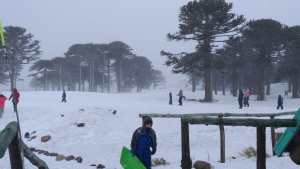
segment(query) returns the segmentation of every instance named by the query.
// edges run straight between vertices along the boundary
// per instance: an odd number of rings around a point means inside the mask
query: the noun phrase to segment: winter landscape
[[[104,2],[95,0],[85,1],[58,0],[46,1],[28,0],[22,3],[16,0],[4,1],[0,7],[0,169],[26,169],[30,168],[47,169],[189,169],[299,169],[300,159],[300,138],[298,110],[300,106],[300,24],[298,8],[300,3],[289,0],[280,2],[268,0],[241,1],[237,0],[189,0],[143,1],[137,0]],[[202,116],[206,113],[232,113],[234,116]],[[286,112],[284,116],[270,118],[261,116]],[[157,118],[153,114],[161,116],[186,115],[176,118]],[[222,144],[222,130],[225,126],[225,144]],[[130,149],[127,154],[122,151],[124,146]],[[286,127],[290,127],[291,134],[286,132]],[[142,113],[153,115],[141,117]],[[249,117],[255,114],[260,117]]]

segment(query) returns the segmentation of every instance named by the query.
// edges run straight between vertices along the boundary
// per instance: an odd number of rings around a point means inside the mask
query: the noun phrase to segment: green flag
[[[4,32],[3,26],[2,25],[0,20],[0,40],[1,46],[5,46]]]

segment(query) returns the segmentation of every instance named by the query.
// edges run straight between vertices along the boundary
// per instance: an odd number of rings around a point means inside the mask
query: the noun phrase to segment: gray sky
[[[42,58],[48,58],[56,56],[62,56],[69,46],[75,43],[85,43],[89,42],[100,43],[107,43],[116,40],[124,41],[132,47],[138,55],[146,56],[151,60],[156,68],[163,69],[166,74],[170,70],[163,65],[165,58],[159,55],[161,50],[179,51],[192,50],[192,43],[169,42],[166,39],[166,33],[177,31],[178,20],[177,18],[180,7],[188,1],[186,0],[2,0],[0,8],[0,18],[4,25],[15,25],[24,27],[34,34],[36,39],[40,39],[43,52]],[[300,24],[299,0],[228,0],[234,2],[234,11],[240,14],[244,14],[247,19],[270,18],[278,20],[287,25],[295,25]]]

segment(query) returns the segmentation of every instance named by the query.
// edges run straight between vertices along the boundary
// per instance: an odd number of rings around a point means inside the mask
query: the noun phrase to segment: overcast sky
[[[40,39],[43,52],[42,58],[48,58],[56,56],[63,56],[70,45],[77,43],[86,43],[90,42],[97,43],[106,43],[117,40],[123,41],[130,45],[138,55],[146,56],[153,62],[154,66],[167,72],[168,68],[163,65],[165,58],[159,55],[161,50],[180,51],[192,50],[192,43],[186,43],[170,42],[166,40],[166,33],[177,31],[179,8],[188,1],[186,0],[1,0],[0,11],[0,19],[4,25],[15,25],[24,27],[34,34],[36,39]],[[234,2],[234,11],[240,14],[244,14],[247,19],[270,18],[278,20],[287,25],[300,25],[300,0],[229,0]]]

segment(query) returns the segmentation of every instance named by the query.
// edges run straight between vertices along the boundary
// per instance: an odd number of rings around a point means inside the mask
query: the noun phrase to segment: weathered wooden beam
[[[23,146],[22,146],[24,150],[24,156],[35,166],[39,169],[49,169],[46,163],[33,153],[28,146],[24,143],[23,142]]]
[[[5,153],[9,146],[10,145],[17,134],[17,122],[11,122],[1,131],[0,136],[0,160],[5,154]]]
[[[293,111],[291,112],[270,113],[255,113],[251,114],[243,113],[203,113],[185,114],[174,114],[166,113],[168,114],[158,113],[139,114],[140,117],[149,116],[153,118],[186,118],[197,117],[210,116],[214,116],[219,117],[217,116],[230,117],[276,117],[281,116],[294,115],[295,113],[295,111]]]
[[[266,129],[267,128],[259,126],[261,127],[257,127],[257,169],[266,169]]]
[[[271,127],[271,139],[272,147],[272,151],[273,157],[275,155],[274,148],[276,143],[275,132],[275,128],[273,127]],[[276,117],[272,116],[271,119],[274,119]]]
[[[17,134],[16,136],[15,134],[15,136],[12,142],[10,143],[9,148],[9,152],[11,167],[11,169],[24,169],[22,156],[21,155],[21,145],[20,141]]]
[[[224,118],[223,121],[223,125],[226,126],[250,126],[255,127],[259,126],[268,127],[295,127],[297,123],[296,120],[292,119],[267,119],[247,118]],[[197,118],[185,118],[185,120],[189,122],[191,124],[195,124],[214,125],[219,125],[219,119],[214,117],[201,117]]]
[[[223,123],[223,117],[221,116],[219,116],[219,120],[220,122],[219,126],[220,132],[220,161],[221,163],[225,163],[225,131]]]
[[[188,122],[181,119],[181,136],[182,152],[182,156],[181,165],[182,169],[191,169],[192,167],[192,162],[190,156],[190,150],[189,133],[189,124]]]

